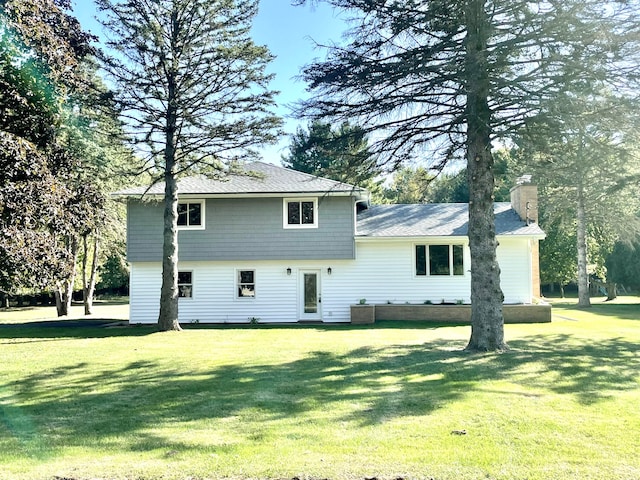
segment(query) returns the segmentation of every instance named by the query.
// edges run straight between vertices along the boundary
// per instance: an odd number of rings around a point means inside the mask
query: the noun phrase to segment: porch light
[[[327,271],[328,275],[331,275],[332,273],[332,268],[330,267],[328,267]]]
[[[286,269],[287,275],[291,275],[292,271],[293,270],[289,267]]]

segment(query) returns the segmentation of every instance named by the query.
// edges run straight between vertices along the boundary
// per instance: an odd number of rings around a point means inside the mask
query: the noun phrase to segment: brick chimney
[[[538,197],[537,186],[531,183],[531,175],[523,175],[517,179],[516,184],[510,191],[510,198],[512,207],[518,214],[521,220],[525,221],[527,225],[538,222]],[[531,254],[532,294],[534,298],[541,298],[540,279],[539,256],[539,240],[531,240]]]
[[[522,220],[529,224],[538,222],[538,201],[537,186],[531,183],[531,175],[523,175],[517,179],[516,184],[510,191],[510,198],[512,207],[518,214]]]

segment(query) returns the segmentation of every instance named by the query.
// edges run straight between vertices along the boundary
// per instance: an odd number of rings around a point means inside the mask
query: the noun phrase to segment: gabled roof
[[[357,215],[356,238],[386,238],[418,237],[429,236],[467,236],[468,230],[468,203],[442,203],[440,204],[419,204],[375,205]],[[494,203],[496,235],[519,235],[543,238],[545,234],[536,223],[526,225],[511,207],[509,202]]]
[[[261,162],[253,162],[240,167],[247,174],[230,174],[220,179],[212,179],[202,176],[184,177],[178,181],[178,194],[191,196],[224,195],[297,194],[327,194],[360,195],[367,193],[363,189],[344,183]],[[113,194],[117,196],[140,196],[144,194],[153,196],[164,195],[164,183],[158,183],[147,190],[148,187],[138,187],[122,190]]]

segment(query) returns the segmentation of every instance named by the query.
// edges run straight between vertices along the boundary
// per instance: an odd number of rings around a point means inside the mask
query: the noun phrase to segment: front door
[[[300,277],[299,294],[300,302],[299,308],[300,312],[300,320],[322,320],[321,305],[320,270],[300,270]]]

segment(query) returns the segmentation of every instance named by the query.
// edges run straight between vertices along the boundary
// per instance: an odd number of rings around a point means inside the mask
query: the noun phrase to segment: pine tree
[[[221,174],[228,163],[255,154],[254,148],[273,141],[281,123],[270,111],[274,104],[274,92],[268,89],[269,76],[264,70],[272,57],[265,47],[254,44],[250,37],[251,22],[257,11],[258,2],[254,0],[132,0],[124,1],[98,0],[97,5],[106,17],[105,24],[113,38],[107,43],[114,55],[104,58],[105,68],[119,87],[118,98],[131,139],[146,156],[146,171],[157,181],[164,181],[165,187],[162,283],[158,324],[160,330],[178,330],[178,291],[177,180],[182,175],[195,172]]]
[[[492,143],[517,131],[530,116],[539,114],[541,108],[575,81],[598,77],[612,82],[623,82],[638,68],[637,55],[638,22],[637,7],[634,2],[617,1],[603,3],[595,0],[552,2],[465,0],[325,0],[336,8],[353,14],[353,27],[346,35],[346,44],[329,46],[327,59],[305,67],[303,74],[315,96],[300,106],[298,113],[303,117],[335,121],[352,120],[376,139],[371,148],[388,167],[395,168],[407,161],[428,156],[433,159],[433,168],[440,170],[454,158],[466,158],[469,189],[469,241],[471,256],[472,329],[468,349],[484,351],[505,349],[499,266],[496,259],[496,242],[493,209],[494,184]]]

